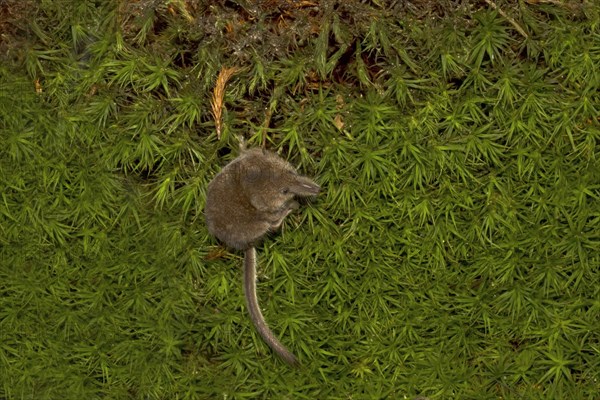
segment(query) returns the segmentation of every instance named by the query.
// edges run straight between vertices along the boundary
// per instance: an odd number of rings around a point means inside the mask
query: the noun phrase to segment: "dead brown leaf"
[[[334,119],[334,124],[338,130],[342,130],[344,128],[345,124],[343,121],[341,114],[337,114]]]

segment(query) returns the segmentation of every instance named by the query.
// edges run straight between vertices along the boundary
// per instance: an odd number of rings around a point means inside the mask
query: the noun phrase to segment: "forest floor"
[[[600,388],[600,8],[596,1],[543,0],[425,1],[357,0],[199,0],[75,1],[3,0],[0,11],[0,399],[598,399]],[[206,186],[219,169],[238,154],[239,139],[274,150],[323,187],[319,196],[289,216],[281,229],[259,245],[258,298],[272,330],[300,360],[300,368],[290,369],[261,341],[248,316],[243,297],[241,256],[208,235],[203,214]]]

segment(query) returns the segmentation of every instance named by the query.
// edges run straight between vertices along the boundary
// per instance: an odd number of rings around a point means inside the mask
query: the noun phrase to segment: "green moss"
[[[0,397],[8,399],[154,399],[269,398],[312,399],[428,398],[591,399],[599,394],[600,168],[600,36],[597,6],[590,2],[579,4],[496,2],[504,15],[483,2],[457,6],[454,2],[270,2],[260,5],[245,1],[215,2],[190,1],[135,2],[9,1],[0,5],[2,63],[0,80]],[[323,185],[323,192],[311,205],[288,217],[283,230],[260,245],[259,295],[265,316],[283,342],[299,356],[303,367],[292,371],[273,355],[255,332],[244,308],[240,254],[227,252],[207,233],[202,215],[206,185],[218,169],[234,156],[240,133],[254,146],[265,142]],[[219,70],[233,66],[241,68],[226,86],[223,138],[217,141],[209,103]],[[526,38],[515,29],[513,21],[527,33]]]

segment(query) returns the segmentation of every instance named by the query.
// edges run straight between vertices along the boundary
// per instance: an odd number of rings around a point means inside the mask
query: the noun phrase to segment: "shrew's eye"
[[[287,195],[289,193],[289,189],[287,188],[285,188],[281,190],[281,193],[285,195]]]

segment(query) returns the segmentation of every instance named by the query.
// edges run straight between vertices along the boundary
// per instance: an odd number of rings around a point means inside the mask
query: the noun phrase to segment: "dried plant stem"
[[[521,35],[527,39],[528,35],[522,27],[513,19],[509,16],[501,9],[491,0],[486,0],[484,1],[494,9],[498,11],[499,14],[501,15],[510,22],[513,26]]]
[[[217,136],[220,139],[222,131],[222,119],[223,103],[225,91],[225,86],[228,81],[240,68],[235,67],[227,68],[223,67],[220,72],[217,78],[212,97],[211,102],[212,114],[215,121],[215,124]]]
[[[262,149],[266,148],[266,142],[268,127],[269,129],[272,113],[272,111],[270,107],[269,107],[266,112],[265,120],[263,125],[265,134],[263,135],[262,144]]]

